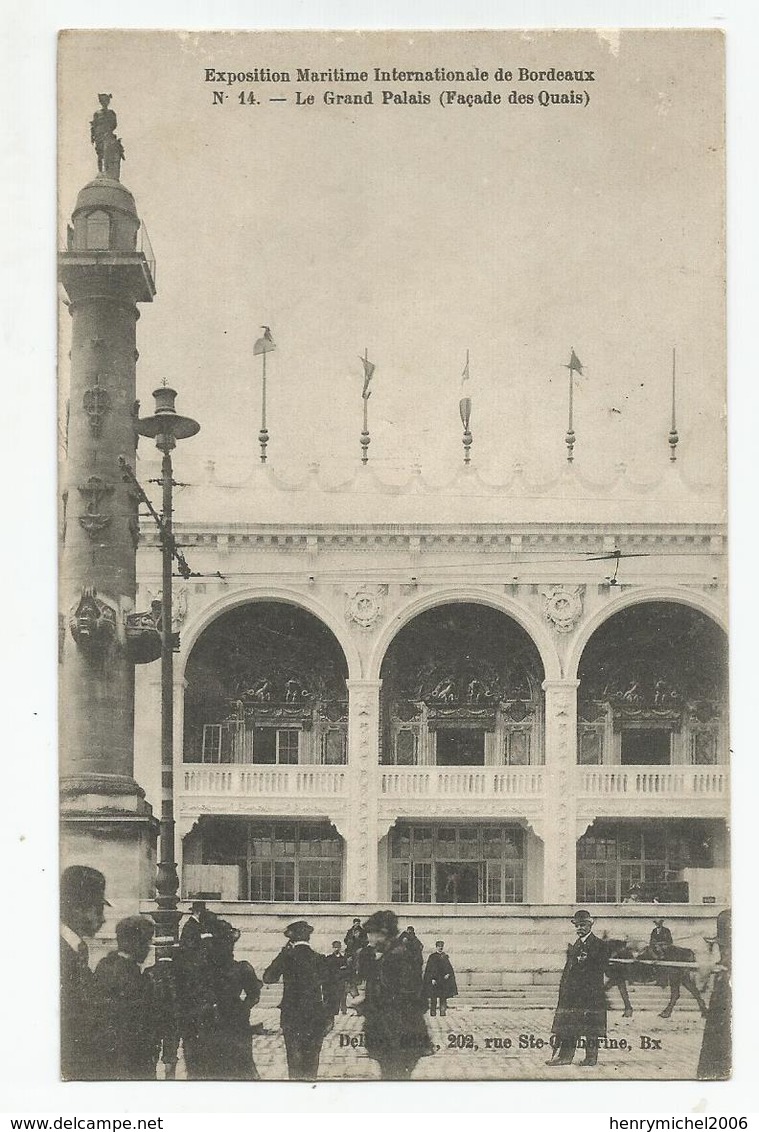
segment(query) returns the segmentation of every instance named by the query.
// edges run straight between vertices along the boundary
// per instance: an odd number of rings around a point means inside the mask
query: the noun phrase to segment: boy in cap
[[[424,983],[425,999],[429,1002],[430,1016],[434,1018],[439,1003],[441,1018],[446,1015],[448,999],[458,994],[455,974],[450,960],[444,949],[444,941],[438,940],[435,944],[435,950],[428,958],[424,975]]]
[[[583,909],[576,912],[571,919],[578,936],[568,949],[566,964],[561,979],[557,1004],[552,1027],[552,1036],[555,1040],[553,1058],[545,1064],[554,1067],[571,1064],[579,1041],[584,1038],[585,1058],[580,1064],[585,1068],[597,1065],[598,1051],[598,1039],[606,1034],[606,1004],[604,992],[604,979],[607,960],[607,949],[605,944],[593,934],[593,920],[588,911]]]
[[[332,952],[325,957],[325,965],[327,976],[324,987],[324,996],[331,1012],[335,1017],[338,1013],[347,1014],[347,981],[349,973],[347,957],[343,954],[341,941],[336,940],[332,942]]]
[[[288,941],[263,974],[263,983],[271,984],[283,979],[283,996],[280,1004],[281,1024],[286,1050],[289,1079],[294,1080],[316,1080],[323,1039],[335,1021],[324,1001],[323,984],[327,976],[324,957],[311,949],[309,941],[314,928],[304,920],[298,920],[288,925],[283,931]]]
[[[94,997],[97,1021],[99,1076],[106,1080],[155,1080],[158,1049],[158,1028],[151,981],[142,973],[142,966],[147,958],[152,944],[154,925],[143,916],[135,915],[123,919],[116,924],[117,950],[106,955],[97,966],[94,978]]]
[[[94,1078],[93,1054],[95,1044],[91,1017],[93,975],[89,967],[89,952],[86,940],[95,936],[104,923],[104,908],[109,905],[105,897],[105,878],[101,872],[88,866],[74,865],[65,869],[60,880],[60,1000],[61,1022],[61,1074],[64,1080],[85,1080]]]

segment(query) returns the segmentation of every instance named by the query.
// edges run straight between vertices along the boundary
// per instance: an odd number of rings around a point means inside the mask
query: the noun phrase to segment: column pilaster
[[[348,758],[350,775],[349,830],[346,847],[347,860],[345,900],[350,901],[373,902],[377,900],[377,793],[379,749],[380,703],[381,680],[347,680],[349,701]]]
[[[542,686],[545,694],[545,757],[546,779],[544,863],[544,902],[552,904],[573,904],[576,899],[576,777],[577,749],[577,696],[578,680],[545,680]]]

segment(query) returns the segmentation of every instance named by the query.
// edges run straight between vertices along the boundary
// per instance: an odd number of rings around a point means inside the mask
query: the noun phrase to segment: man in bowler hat
[[[286,1049],[289,1079],[294,1080],[316,1080],[319,1062],[323,1039],[334,1023],[334,1017],[324,1001],[323,985],[328,976],[325,966],[325,958],[310,948],[309,941],[314,928],[304,920],[298,920],[288,925],[284,932],[288,942],[263,973],[263,983],[270,984],[283,980],[283,996],[280,1004],[281,1024]]]
[[[116,926],[117,949],[107,954],[96,967],[94,978],[94,1000],[97,1019],[95,1028],[98,1042],[97,1059],[100,1077],[105,1080],[155,1080],[159,1041],[158,1022],[154,1001],[152,981],[141,970],[151,948],[154,924],[138,914],[119,920]]]
[[[576,912],[571,919],[578,936],[568,949],[566,962],[560,983],[558,1001],[553,1021],[554,1056],[547,1064],[552,1067],[571,1064],[579,1041],[584,1039],[585,1057],[581,1064],[584,1068],[597,1065],[599,1038],[606,1035],[606,1005],[604,991],[604,979],[608,957],[606,944],[592,933],[593,920],[588,911],[583,909]]]
[[[89,967],[89,952],[86,940],[95,936],[104,923],[104,907],[109,906],[105,896],[105,878],[101,872],[88,866],[74,865],[65,869],[60,880],[60,1005],[61,1027],[61,1074],[64,1080],[93,1080],[95,1071],[93,1063],[94,1039],[92,1031],[92,999],[93,975]]]

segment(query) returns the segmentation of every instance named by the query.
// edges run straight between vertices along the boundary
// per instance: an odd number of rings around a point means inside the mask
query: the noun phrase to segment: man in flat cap
[[[581,909],[570,918],[578,937],[569,947],[566,962],[560,983],[558,1001],[552,1025],[552,1043],[554,1047],[554,1056],[547,1064],[552,1067],[572,1064],[578,1042],[582,1040],[585,1048],[585,1059],[580,1063],[584,1068],[597,1065],[599,1038],[606,1035],[606,1005],[604,991],[604,979],[608,957],[606,944],[592,933],[593,919],[587,910]]]
[[[151,980],[141,971],[151,948],[154,924],[142,916],[134,915],[120,920],[116,926],[117,949],[107,954],[97,966],[94,978],[95,1027],[98,1043],[97,1060],[100,1077],[105,1080],[155,1080],[159,1040],[159,1030]]]
[[[345,955],[347,960],[351,986],[354,996],[358,994],[358,986],[362,980],[362,954],[367,947],[368,939],[359,917],[354,917],[350,928],[344,937],[345,949]]]
[[[338,1013],[347,1014],[347,981],[349,976],[348,961],[342,950],[342,944],[340,940],[334,940],[331,953],[325,956],[325,964],[327,975],[324,986],[324,998],[331,1012],[335,1017]]]
[[[376,961],[367,972],[365,1001],[363,1007],[365,1018],[364,1038],[367,1055],[378,1062],[382,1080],[407,1080],[421,1057],[434,1052],[425,1024],[422,980],[416,955],[399,940],[397,915],[390,910],[374,912],[364,923],[370,947],[376,952]]]
[[[334,1023],[334,1017],[324,999],[324,983],[329,977],[325,965],[325,958],[311,949],[309,942],[313,929],[304,919],[288,924],[284,932],[288,942],[263,973],[263,983],[271,984],[283,979],[283,996],[280,1004],[281,1024],[286,1049],[289,1079],[294,1080],[316,1080],[319,1062],[323,1039]]]
[[[93,1062],[94,1041],[91,1014],[93,975],[89,967],[89,952],[86,940],[94,937],[104,923],[104,908],[109,904],[105,897],[105,878],[101,872],[88,866],[74,865],[65,869],[61,877],[60,888],[61,943],[60,950],[61,1072],[64,1080],[85,1080],[94,1078],[95,1069]]]

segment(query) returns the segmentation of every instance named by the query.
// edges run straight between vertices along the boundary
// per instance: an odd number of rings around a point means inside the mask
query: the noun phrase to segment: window
[[[276,744],[277,762],[281,764],[297,764],[299,753],[299,731],[294,729],[289,729],[285,730],[277,730],[276,735]]]
[[[603,751],[601,733],[595,729],[584,729],[580,731],[578,753],[578,763],[582,765],[600,765],[603,761],[602,753]]]
[[[249,859],[250,901],[298,902],[320,901],[335,902],[341,899],[342,841],[333,826],[323,824],[275,822],[271,824],[252,823],[249,827],[248,854]]]
[[[299,760],[299,731],[295,729],[278,729],[270,727],[253,728],[252,735],[252,762],[262,764],[279,764],[288,765],[297,764]]]
[[[204,725],[203,730],[202,755],[202,762],[207,763],[217,763],[220,761],[221,743],[221,725]]]
[[[639,825],[631,823],[590,832],[579,840],[577,848],[577,899],[582,902],[611,903],[624,901],[633,889],[639,890],[642,900],[683,900],[679,877],[682,869],[690,867],[712,867],[713,859],[711,839],[703,823],[691,824],[686,828],[676,822]]]
[[[467,729],[439,728],[436,733],[436,765],[459,766],[484,765],[485,731],[477,729]]]
[[[621,740],[621,765],[669,765],[671,761],[671,731],[667,729],[649,728],[633,728],[628,727],[622,729]]]
[[[417,760],[418,741],[415,731],[408,729],[400,729],[395,736],[395,764],[400,765],[410,766],[416,764]]]
[[[342,765],[346,763],[346,735],[343,729],[331,728],[324,733],[323,750],[323,763],[327,765]]]
[[[530,759],[530,731],[525,729],[514,729],[507,734],[506,757],[505,761],[507,765],[516,766],[529,765]]]
[[[691,738],[691,762],[696,765],[712,765],[717,763],[717,746],[716,735],[711,731],[695,731]]]
[[[230,763],[234,761],[233,753],[234,749],[235,729],[234,725],[224,724],[206,724],[203,728],[201,761],[207,764]]]
[[[411,825],[401,823],[392,829],[390,842],[391,856],[391,898],[394,902],[443,903],[516,903],[523,901],[524,853],[522,831],[514,827],[487,825],[459,825],[455,826]]]

